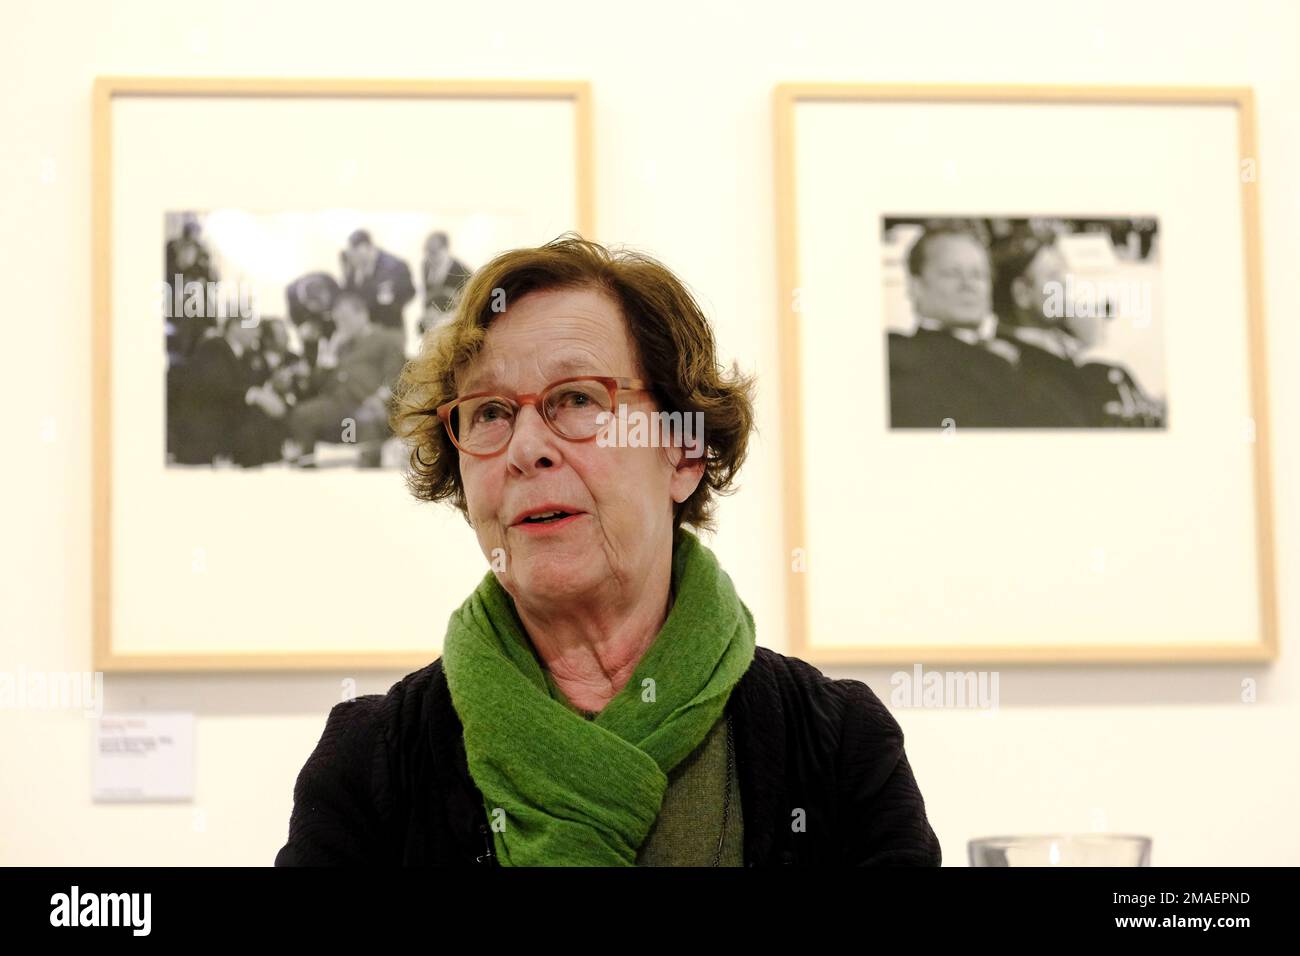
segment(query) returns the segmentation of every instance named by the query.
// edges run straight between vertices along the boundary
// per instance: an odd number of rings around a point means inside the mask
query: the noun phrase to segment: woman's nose
[[[527,405],[519,409],[507,451],[509,463],[526,475],[538,467],[549,467],[558,461],[558,438],[543,418],[535,406]]]

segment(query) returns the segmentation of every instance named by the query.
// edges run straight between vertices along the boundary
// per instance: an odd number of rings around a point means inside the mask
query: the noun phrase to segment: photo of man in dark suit
[[[458,294],[471,275],[471,270],[451,253],[449,236],[443,231],[435,231],[429,235],[425,242],[422,266],[423,296],[424,310],[419,323],[419,330],[422,334],[439,323],[451,313]]]
[[[1014,353],[994,337],[996,321],[991,312],[991,270],[989,256],[982,241],[974,234],[954,228],[927,229],[910,249],[907,258],[907,289],[917,321],[913,333],[888,332],[890,423],[892,428],[1009,427],[1021,424]]]
[[[329,339],[334,333],[335,329],[331,314],[332,307],[340,291],[339,283],[332,276],[319,270],[302,275],[284,290],[290,320],[300,335],[303,345],[303,353],[310,366],[314,366],[320,341]]]
[[[219,272],[213,264],[208,250],[201,239],[201,228],[198,222],[191,219],[184,222],[180,236],[166,240],[164,254],[164,282],[167,287],[169,304],[181,301],[187,295],[192,283],[197,283],[206,290],[207,284],[220,280]],[[215,328],[217,321],[205,315],[186,315],[183,310],[174,310],[168,319],[167,346],[172,365],[179,368],[185,365],[197,344],[208,331]]]
[[[405,334],[403,310],[416,294],[409,265],[398,257],[377,247],[366,230],[358,229],[350,235],[347,247],[340,255],[343,278],[343,288],[361,295],[370,313],[370,319],[375,325],[397,330]]]
[[[355,292],[343,291],[336,300],[331,314],[337,329],[334,339],[322,346],[321,364],[312,396],[294,406],[288,415],[287,427],[299,465],[311,464],[316,443],[353,441],[366,445],[363,466],[378,466],[377,445],[391,434],[387,422],[387,405],[392,396],[391,388],[405,363],[404,338],[395,330],[372,323],[365,299]]]
[[[993,302],[999,318],[997,334],[1018,349],[1025,424],[1031,427],[1163,427],[1164,406],[1145,392],[1127,367],[1112,363],[1087,359],[1087,353],[1103,341],[1107,319],[1099,302],[1093,311],[1071,309],[1067,315],[1054,315],[1049,303],[1066,284],[1067,262],[1053,239],[1030,238],[1009,241],[995,249],[996,277]]]
[[[174,406],[174,463],[211,465],[222,461],[248,468],[280,459],[283,429],[278,420],[285,408],[264,386],[272,372],[256,347],[262,331],[257,324],[233,315],[225,320],[220,334],[204,338],[196,345],[184,382]]]

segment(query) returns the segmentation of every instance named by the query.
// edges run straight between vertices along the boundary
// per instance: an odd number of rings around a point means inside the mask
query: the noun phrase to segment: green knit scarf
[[[588,720],[553,697],[511,597],[491,570],[450,619],[442,656],[453,704],[462,723],[470,773],[484,798],[500,864],[511,866],[631,866],[660,811],[670,771],[697,747],[720,717],[731,692],[753,659],[755,646],[754,620],[712,552],[690,530],[677,528],[671,570],[675,599],[660,633],[639,662],[630,680],[594,719]]]

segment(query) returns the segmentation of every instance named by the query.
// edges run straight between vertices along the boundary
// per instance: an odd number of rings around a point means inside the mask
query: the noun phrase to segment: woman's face
[[[659,562],[670,561],[674,504],[689,498],[703,475],[703,460],[687,459],[680,470],[673,464],[684,459],[680,448],[603,446],[596,441],[570,442],[553,432],[533,405],[521,408],[506,450],[489,458],[460,454],[460,465],[469,516],[482,550],[505,589],[518,601],[538,610],[560,609],[578,602],[628,600],[645,584]],[[593,289],[535,291],[520,298],[488,327],[482,351],[457,377],[458,394],[492,390],[508,396],[540,392],[560,378],[583,374],[644,379],[617,303]],[[579,514],[554,526],[520,526],[520,515],[544,505]],[[656,411],[652,396],[643,392],[619,392],[617,402],[626,404],[630,413]]]

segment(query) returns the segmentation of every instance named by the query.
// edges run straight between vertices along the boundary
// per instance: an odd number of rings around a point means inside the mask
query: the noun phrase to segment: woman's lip
[[[585,513],[575,513],[563,518],[545,522],[520,522],[512,527],[531,534],[554,531],[566,527],[585,515]]]

